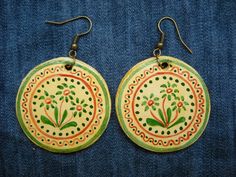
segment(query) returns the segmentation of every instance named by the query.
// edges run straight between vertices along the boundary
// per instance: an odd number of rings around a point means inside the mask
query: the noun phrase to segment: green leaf
[[[160,93],[166,92],[165,91],[165,90],[161,90]]]
[[[165,94],[161,97],[163,98],[167,96],[167,94]]]
[[[141,105],[143,106],[147,104],[147,101],[143,101]]]
[[[65,97],[65,101],[68,102],[69,101],[68,97]]]
[[[71,89],[76,87],[74,85],[70,85],[69,88]]]
[[[70,110],[75,110],[75,107],[71,107]]]
[[[171,95],[168,95],[168,100],[171,101]]]
[[[59,100],[63,100],[64,98],[64,96],[61,96]]]
[[[44,99],[46,98],[44,96],[40,96],[39,99],[39,100]]]
[[[173,111],[175,111],[177,108],[177,106],[174,106],[172,110]]]
[[[60,126],[62,124],[66,118],[68,114],[67,110],[64,110],[61,122]]]
[[[164,84],[159,87],[162,87],[167,88],[167,86],[168,85]]]
[[[173,98],[176,98],[176,94],[174,93],[171,94],[175,97]]]
[[[56,91],[56,95],[58,95],[62,94],[62,91],[58,91],[57,93]]]
[[[185,101],[184,102],[185,105],[189,105],[189,103]]]
[[[185,122],[185,117],[180,117],[177,121],[170,126],[169,125],[168,129],[177,125],[181,123]]]
[[[178,97],[174,98],[177,100],[180,100],[180,98]]]
[[[76,105],[72,100],[71,103],[72,105]]]
[[[58,122],[58,109],[59,108],[55,107],[54,112],[54,114],[57,125],[59,125]]]
[[[49,105],[47,103],[46,108],[48,111],[49,109]]]
[[[174,83],[172,85],[173,88],[178,86]]]
[[[49,93],[45,90],[44,92],[46,96],[49,96]]]
[[[75,111],[73,115],[75,118],[77,114],[77,111]]]
[[[86,109],[83,109],[83,112],[86,113],[87,113]]]
[[[184,97],[182,96],[181,95],[181,100],[184,101]]]
[[[53,103],[57,104],[57,101],[53,100]]]
[[[44,106],[44,103],[42,103],[41,102],[40,107]]]
[[[172,86],[171,85],[169,81],[167,84],[168,84],[168,87]]]
[[[144,99],[148,100],[148,97],[147,96],[143,96]]]
[[[50,96],[53,100],[55,97],[54,95],[50,95]]]
[[[62,83],[62,85],[66,88],[69,86],[65,83]]]
[[[41,121],[45,124],[55,127],[53,123],[46,117],[43,115],[41,115]]]
[[[76,103],[79,103],[79,98],[76,98]]]
[[[89,105],[87,104],[83,104],[83,107],[87,107]]]
[[[81,117],[82,116],[82,112],[79,112],[79,117]]]
[[[152,108],[155,112],[156,108],[153,104]]]
[[[156,106],[159,106],[159,103],[155,103]]]
[[[172,106],[176,105],[176,104],[175,100],[171,105]]]
[[[85,101],[84,98],[81,102],[82,105]]]
[[[167,112],[168,122],[170,122],[172,114],[172,112],[170,108],[167,108]]]
[[[154,119],[150,118],[147,118],[146,121],[147,124],[151,126],[159,126],[163,127],[163,125]]]
[[[179,90],[177,89],[174,90],[175,93],[179,93]]]
[[[145,106],[145,110],[146,112],[149,108],[149,106]]]
[[[156,97],[155,96],[154,101],[158,101],[159,99],[160,98]]]
[[[153,92],[152,94],[151,92],[150,98],[153,98],[154,96]]]
[[[73,99],[73,98],[70,94],[69,97],[72,101]]]
[[[60,85],[58,85],[57,88],[62,89],[64,89],[64,87]]]
[[[59,129],[61,130],[71,127],[76,127],[77,125],[77,123],[73,121],[71,122],[70,122],[66,124],[61,128]]]
[[[70,92],[74,95],[75,95],[75,92],[73,91]]]
[[[164,116],[162,111],[159,107],[158,112],[160,117],[164,123],[165,124],[166,124]]]

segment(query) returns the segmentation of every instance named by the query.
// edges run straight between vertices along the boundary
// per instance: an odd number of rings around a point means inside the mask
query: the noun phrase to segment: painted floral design
[[[57,93],[56,91],[56,95],[60,95],[62,96],[58,99],[61,100],[65,100],[67,103],[68,101],[70,100],[68,99],[73,100],[73,96],[71,95],[75,95],[75,92],[72,90],[70,90],[76,87],[73,85],[68,86],[66,83],[62,83],[62,84],[57,86],[58,89],[60,89]]]
[[[165,88],[159,92],[162,93],[163,93],[162,98],[166,98],[167,97],[169,101],[172,99],[172,95],[175,99],[176,97],[176,93],[179,93],[179,90],[175,87],[177,87],[177,85],[173,83],[172,86],[168,81],[167,84],[164,84],[159,87]]]
[[[54,100],[55,96],[53,95],[48,95],[50,94],[46,91],[44,91],[44,95],[40,97],[39,98],[40,102],[41,100],[40,107],[41,107],[45,106],[48,111],[50,107],[52,108],[56,107],[54,105],[58,103]]]
[[[73,85],[67,85],[68,84],[64,83],[61,84],[56,87],[60,90],[57,90],[54,96],[53,94],[49,94],[48,91],[44,91],[43,95],[39,97],[40,102],[41,100],[40,107],[44,109],[44,115],[41,115],[41,121],[45,124],[55,127],[57,127],[61,130],[71,127],[77,127],[77,123],[72,120],[77,117],[82,117],[82,113],[86,113],[87,112],[86,108],[89,104],[86,104],[85,100],[81,100],[81,102],[77,97],[74,101],[75,94],[75,90],[74,92],[75,86]],[[68,110],[63,107],[65,103],[70,104],[69,110],[74,112],[69,117],[68,113]],[[56,95],[60,96],[59,97],[59,101],[58,103],[55,99],[55,95]],[[50,115],[51,112],[53,111],[53,115]],[[50,112],[49,111],[50,109],[52,111]]]
[[[186,108],[189,104],[190,103],[186,102],[184,96],[179,96],[179,91],[176,84],[171,84],[168,82],[165,84],[161,85],[161,88],[163,88],[160,92],[160,98],[151,93],[149,97],[145,96],[143,96],[143,100],[142,105],[144,107],[144,111],[148,111],[150,113],[150,117],[146,118],[146,123],[151,126],[160,126],[168,129],[177,125],[181,123],[185,122],[185,117],[178,115],[180,114],[182,110],[186,112]],[[167,102],[171,102],[172,100],[172,103],[167,107]]]
[[[154,96],[153,92],[152,94],[150,94],[149,98],[145,96],[144,97],[143,96],[144,100],[142,103],[143,106],[145,106],[145,111],[149,110],[150,109],[154,110],[155,111],[157,106],[159,106],[159,103],[157,101],[160,99],[158,97],[154,97]]]
[[[186,111],[186,106],[190,104],[189,103],[185,101],[185,100],[184,96],[179,97],[181,98],[177,97],[176,98],[177,101],[175,101],[170,105],[174,106],[172,110],[175,111],[177,109],[179,113],[180,113],[182,109],[185,111]]]
[[[74,113],[74,117],[77,116],[77,113],[79,117],[82,117],[83,112],[85,113],[87,112],[86,107],[89,105],[87,104],[86,104],[84,99],[83,98],[80,102],[79,98],[76,98],[76,102],[71,101],[71,103],[73,106],[69,109],[74,111],[73,115]]]

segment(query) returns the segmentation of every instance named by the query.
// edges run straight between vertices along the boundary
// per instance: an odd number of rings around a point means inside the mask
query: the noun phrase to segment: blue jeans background
[[[99,176],[103,177],[116,176],[126,177],[131,176],[212,176],[227,177],[236,175],[236,91],[236,0],[227,1],[221,0],[190,0],[177,1],[171,0],[147,1],[142,0],[112,1],[99,0],[95,1],[73,0],[71,1],[1,0],[0,5],[0,96],[1,100],[0,115],[0,176],[67,176]],[[15,99],[19,85],[26,74],[35,66],[49,59],[61,56],[66,56],[75,33],[86,28],[86,23],[82,21],[76,21],[63,26],[53,26],[45,24],[44,20],[63,20],[79,15],[88,15],[93,21],[94,25],[91,33],[79,39],[79,46],[78,57],[98,70],[104,77],[110,89],[113,104],[111,118],[107,129],[98,142],[89,148],[80,152],[65,155],[61,154],[54,154],[37,147],[23,133],[15,115]],[[212,108],[210,119],[207,127],[201,138],[192,146],[179,152],[163,154],[158,154],[147,151],[139,147],[130,141],[120,128],[115,112],[114,101],[118,85],[123,76],[132,66],[146,58],[150,57],[159,37],[156,27],[156,23],[162,16],[171,16],[177,21],[183,38],[193,51],[192,55],[185,50],[177,38],[172,23],[168,21],[163,22],[162,28],[166,33],[166,39],[163,54],[173,56],[181,59],[188,63],[198,71],[205,81],[210,92]]]

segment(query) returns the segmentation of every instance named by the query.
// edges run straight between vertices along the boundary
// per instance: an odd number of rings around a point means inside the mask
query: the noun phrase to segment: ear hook
[[[179,31],[178,26],[174,19],[168,16],[164,16],[166,17],[161,18],[158,23],[158,30],[159,30],[161,34],[160,38],[160,42],[158,44],[157,49],[160,50],[163,48],[164,40],[165,33],[162,31],[160,26],[162,21],[167,20],[168,20],[172,21],[176,29],[177,34],[183,46],[192,54],[192,51],[183,40],[181,36]],[[160,54],[160,51],[159,52]]]
[[[78,16],[64,21],[59,22],[53,21],[46,21],[46,23],[50,24],[59,25],[63,25],[70,22],[80,19],[84,19],[88,20],[90,24],[89,29],[85,32],[83,32],[76,35],[80,36],[85,35],[89,33],[91,30],[92,26],[92,22],[90,18],[86,16]]]
[[[63,21],[46,21],[46,23],[54,25],[63,25],[70,22],[80,19],[84,19],[88,21],[89,22],[89,26],[88,30],[84,32],[78,33],[74,36],[71,46],[71,48],[69,52],[69,58],[70,56],[73,60],[74,61],[73,64],[69,65],[66,65],[66,68],[69,70],[71,70],[73,65],[75,64],[75,58],[77,54],[78,45],[77,44],[80,36],[86,35],[87,34],[91,31],[93,23],[92,25],[92,23],[91,19],[87,16],[79,16]]]

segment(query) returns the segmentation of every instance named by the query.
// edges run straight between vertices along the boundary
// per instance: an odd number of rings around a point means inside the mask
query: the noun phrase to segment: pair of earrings
[[[106,128],[109,120],[111,108],[111,103],[109,91],[106,82],[96,70],[87,64],[81,61],[76,59],[77,43],[80,36],[88,34],[92,27],[92,21],[86,16],[80,16],[61,22],[57,22],[47,21],[51,24],[60,25],[79,19],[84,19],[88,21],[90,25],[87,31],[76,35],[73,40],[69,53],[69,57],[61,57],[47,61],[37,66],[32,70],[28,74],[22,82],[16,100],[16,111],[19,122],[23,130],[30,140],[39,146],[53,152],[65,153],[74,152],[86,148],[95,142],[102,134]],[[181,38],[176,22],[171,17],[163,17],[158,24],[158,28],[161,33],[161,37],[156,49],[153,52],[153,57],[145,60],[134,66],[125,76],[122,80],[117,91],[116,102],[116,110],[119,122],[122,128],[129,138],[138,145],[151,151],[160,152],[169,152],[179,150],[189,146],[197,140],[203,132],[208,122],[210,111],[210,100],[206,85],[198,73],[191,67],[182,61],[169,56],[162,56],[161,52],[163,48],[164,38],[164,33],[159,26],[163,20],[171,20],[174,24],[179,38],[186,49],[190,52],[191,51]]]

